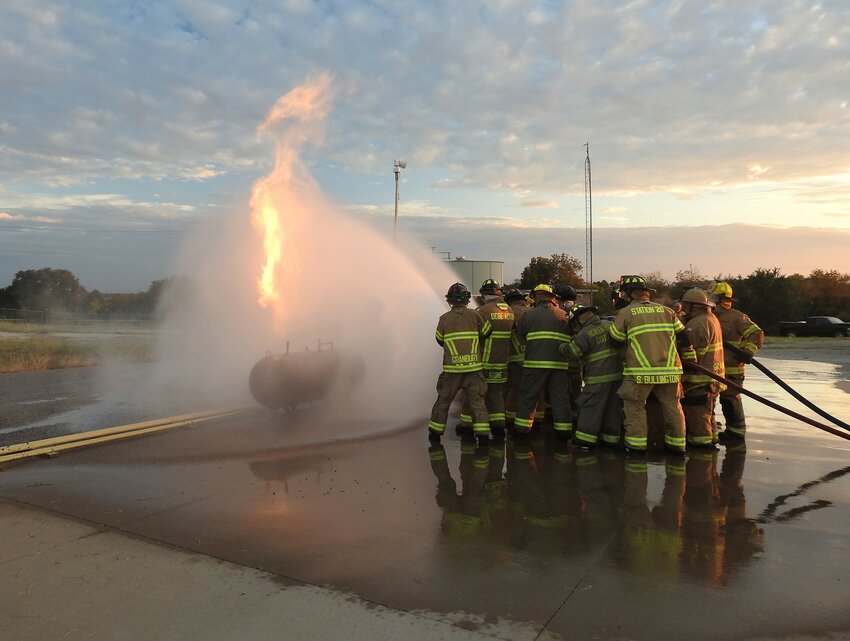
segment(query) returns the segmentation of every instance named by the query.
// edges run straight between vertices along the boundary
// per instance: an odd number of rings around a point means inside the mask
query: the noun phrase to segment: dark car
[[[781,321],[779,324],[779,332],[781,336],[793,337],[802,336],[813,336],[844,337],[850,335],[850,323],[846,323],[839,318],[828,316],[812,316],[803,321]]]

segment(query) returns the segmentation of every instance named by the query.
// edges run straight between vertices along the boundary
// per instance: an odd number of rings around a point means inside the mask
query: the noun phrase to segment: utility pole
[[[402,160],[395,160],[394,163],[395,185],[395,201],[394,224],[394,240],[397,240],[398,209],[399,197],[399,175],[401,171],[406,168],[406,161]]]
[[[592,192],[591,169],[591,162],[589,154],[589,143],[585,143],[586,152],[585,169],[585,192],[586,226],[586,247],[585,270],[585,280],[589,289],[590,304],[593,305],[593,293],[592,250],[593,241],[592,226]]]

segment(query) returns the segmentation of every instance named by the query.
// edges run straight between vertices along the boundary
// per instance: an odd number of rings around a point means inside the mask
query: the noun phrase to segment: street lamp
[[[402,160],[394,160],[395,188],[395,203],[394,226],[394,240],[397,240],[398,205],[399,201],[399,175],[401,171],[406,168],[406,161]]]

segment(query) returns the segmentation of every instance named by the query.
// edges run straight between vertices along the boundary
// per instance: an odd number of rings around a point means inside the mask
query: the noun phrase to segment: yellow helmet
[[[713,283],[711,288],[710,293],[716,296],[721,297],[732,299],[733,291],[731,287],[727,282],[722,281],[718,281]]]
[[[555,294],[553,289],[550,285],[546,284],[539,284],[534,287],[531,293],[534,295],[540,293],[547,294],[554,298]]]

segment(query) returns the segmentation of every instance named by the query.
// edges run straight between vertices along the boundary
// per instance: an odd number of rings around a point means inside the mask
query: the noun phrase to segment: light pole
[[[395,185],[395,202],[394,225],[394,240],[397,240],[398,207],[399,199],[399,175],[401,171],[406,168],[406,161],[402,160],[395,160],[394,163]]]

